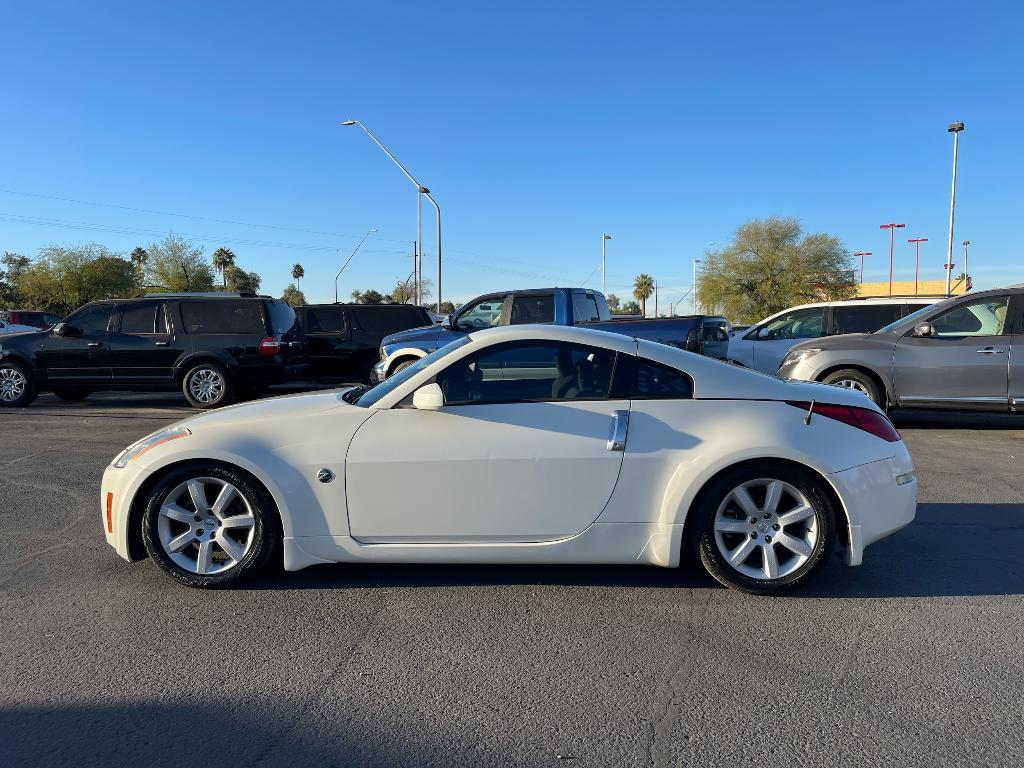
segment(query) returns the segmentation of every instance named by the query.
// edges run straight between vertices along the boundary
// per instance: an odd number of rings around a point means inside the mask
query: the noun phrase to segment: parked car
[[[168,390],[180,388],[194,407],[211,408],[226,404],[241,394],[258,391],[286,379],[293,350],[295,315],[291,307],[278,299],[248,295],[215,293],[211,294],[151,294],[144,298],[88,303],[51,329],[7,337],[0,343],[0,406],[13,407],[29,405],[41,390],[48,390],[65,400],[81,400],[97,390]]]
[[[856,334],[804,342],[791,348],[777,374],[786,378],[819,381],[857,390],[882,406],[1016,411],[1024,407],[1024,288],[1014,288],[971,293],[924,308],[871,334]]]
[[[634,317],[626,319],[612,319],[603,293],[586,289],[548,288],[499,292],[478,297],[464,305],[440,326],[389,335],[383,339],[380,350],[380,361],[373,369],[372,380],[380,381],[448,343],[476,330],[507,325],[534,324],[574,325],[597,330],[605,330],[671,345],[724,360],[728,346],[728,322],[724,317],[697,315],[649,319]]]
[[[385,336],[400,331],[434,325],[429,313],[423,308],[411,305],[326,304],[302,306],[296,310],[303,333],[305,353],[311,365],[309,375],[317,379],[344,379],[368,382],[371,371],[378,359],[380,343]]]
[[[283,545],[283,566],[290,571],[323,562],[639,563],[670,567],[697,555],[712,576],[731,587],[754,593],[774,594],[806,581],[841,547],[845,563],[859,565],[865,547],[913,521],[916,505],[916,473],[906,446],[880,409],[858,393],[816,384],[786,382],[660,344],[606,332],[550,324],[488,329],[461,336],[378,385],[271,399],[193,417],[136,441],[115,458],[101,479],[102,518],[108,544],[129,562],[149,555],[169,576],[191,587],[216,587],[236,583],[260,570]]]
[[[0,335],[6,335],[25,332],[36,332],[38,329],[32,326],[8,323],[0,316]]]
[[[63,319],[58,315],[53,313],[33,310],[8,310],[0,313],[0,320],[4,320],[10,324],[28,326],[37,329],[45,329],[54,326]]]
[[[871,298],[800,305],[775,314],[750,327],[746,333],[733,335],[729,341],[728,360],[740,365],[774,375],[786,354],[792,346],[803,340],[842,334],[872,332],[923,307],[936,303],[940,298]]]

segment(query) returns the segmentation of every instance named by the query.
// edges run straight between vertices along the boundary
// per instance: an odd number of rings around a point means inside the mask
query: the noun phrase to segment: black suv
[[[49,390],[65,400],[80,400],[97,390],[171,390],[180,388],[193,407],[215,408],[247,394],[254,394],[288,378],[293,353],[300,354],[301,342],[295,341],[295,313],[287,303],[269,297],[239,294],[150,294],[143,298],[103,301],[85,305],[49,330],[0,336],[0,406],[14,407],[29,405],[41,390]]]

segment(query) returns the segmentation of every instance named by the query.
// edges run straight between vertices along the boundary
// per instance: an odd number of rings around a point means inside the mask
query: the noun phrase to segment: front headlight
[[[388,355],[383,345],[380,349],[380,362],[386,362]]]
[[[191,431],[182,426],[162,430],[146,437],[125,449],[113,462],[113,466],[117,468],[123,468],[131,461],[153,448],[166,442],[191,435]]]
[[[811,349],[796,350],[789,352],[783,361],[782,367],[794,365],[808,360],[823,350],[816,348],[809,348]]]

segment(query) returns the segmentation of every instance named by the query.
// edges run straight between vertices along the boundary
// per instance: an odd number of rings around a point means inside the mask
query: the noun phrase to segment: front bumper
[[[845,506],[848,518],[849,535],[842,559],[849,565],[861,565],[864,550],[867,546],[903,528],[914,520],[917,506],[917,482],[912,461],[904,444],[899,442],[897,455],[892,458],[873,462],[832,474],[828,476]]]

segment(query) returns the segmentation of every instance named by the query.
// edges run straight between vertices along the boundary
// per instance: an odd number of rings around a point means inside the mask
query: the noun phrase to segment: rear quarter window
[[[203,302],[181,302],[180,313],[185,332],[192,335],[244,334],[262,336],[266,334],[266,326],[263,315],[261,301],[237,301],[217,299]]]
[[[867,333],[872,333],[889,324],[899,317],[901,309],[901,304],[876,304],[860,306],[840,305],[832,308],[833,319],[832,334]]]
[[[285,302],[277,300],[268,300],[267,303],[272,329],[274,334],[282,334],[286,333],[292,329],[296,322],[296,315],[292,307]]]
[[[693,395],[693,380],[688,374],[671,367],[649,360],[641,358],[637,360],[632,392],[633,398],[666,399],[690,399]]]

